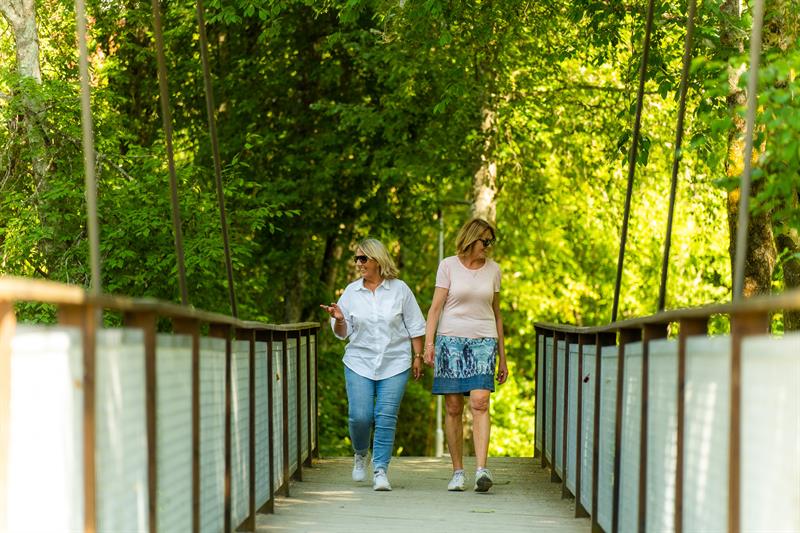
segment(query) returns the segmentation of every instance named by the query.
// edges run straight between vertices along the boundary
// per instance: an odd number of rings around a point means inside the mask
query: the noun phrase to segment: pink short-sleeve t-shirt
[[[436,287],[448,289],[448,293],[438,325],[437,334],[470,338],[497,338],[498,334],[492,304],[495,293],[500,291],[501,281],[501,271],[496,262],[487,258],[482,268],[472,270],[463,265],[457,256],[450,256],[441,261],[437,272]]]

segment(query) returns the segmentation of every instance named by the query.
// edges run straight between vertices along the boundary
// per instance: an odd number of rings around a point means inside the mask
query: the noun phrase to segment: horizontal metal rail
[[[82,411],[76,415],[82,429],[82,459],[69,467],[83,474],[82,508],[70,511],[82,515],[84,531],[97,530],[99,469],[96,463],[98,430],[97,409],[105,408],[96,394],[102,378],[97,369],[107,347],[97,347],[102,334],[118,328],[101,328],[101,311],[121,312],[125,331],[135,330],[142,361],[140,381],[144,398],[142,427],[146,429],[146,467],[147,529],[154,533],[168,514],[160,497],[160,478],[171,473],[158,459],[164,445],[158,438],[164,422],[159,423],[159,393],[168,382],[158,384],[171,345],[182,339],[181,364],[192,373],[182,378],[190,384],[191,414],[191,441],[181,445],[191,450],[191,506],[183,509],[193,531],[201,531],[201,486],[204,474],[200,448],[205,446],[201,432],[201,410],[211,400],[201,389],[201,355],[218,359],[217,387],[225,393],[215,408],[224,411],[224,455],[217,455],[215,460],[224,464],[224,500],[217,503],[224,512],[224,530],[255,530],[256,512],[273,512],[276,493],[288,495],[290,478],[302,480],[304,466],[310,466],[313,455],[319,457],[317,383],[317,340],[320,324],[316,322],[273,324],[244,320],[152,299],[138,299],[102,294],[94,295],[79,287],[46,281],[0,276],[0,533],[12,529],[6,518],[13,491],[11,445],[15,438],[13,410],[19,408],[19,402],[12,406],[14,395],[23,392],[12,377],[13,342],[16,334],[29,326],[18,326],[13,305],[22,302],[53,304],[57,307],[58,325],[74,332],[81,351],[78,359],[83,371],[79,379]],[[172,324],[171,334],[157,333],[157,325],[163,329],[165,320]],[[203,352],[200,344],[217,346],[219,351]],[[54,527],[52,523],[43,523],[39,529]],[[268,497],[256,498],[257,490]],[[41,368],[43,374],[50,373],[49,367]],[[246,509],[246,517],[240,517],[242,507]],[[29,517],[33,523],[43,518]],[[170,529],[166,522],[160,529]],[[246,491],[246,508],[242,503]]]

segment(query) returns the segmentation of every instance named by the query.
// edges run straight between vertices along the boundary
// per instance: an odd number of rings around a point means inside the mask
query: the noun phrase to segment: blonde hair
[[[378,262],[380,275],[385,279],[393,279],[397,278],[399,271],[384,245],[379,240],[368,238],[360,242],[358,246],[368,257]]]
[[[461,256],[467,253],[472,244],[479,240],[484,231],[488,229],[491,233],[493,239],[497,236],[494,227],[488,222],[480,218],[473,218],[464,224],[460,230],[456,239],[456,247],[457,255]]]

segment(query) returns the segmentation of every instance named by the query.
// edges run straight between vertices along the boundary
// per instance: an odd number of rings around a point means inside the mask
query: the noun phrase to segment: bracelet
[[[434,343],[430,343],[425,345],[426,349],[428,347],[434,347],[435,345]]]

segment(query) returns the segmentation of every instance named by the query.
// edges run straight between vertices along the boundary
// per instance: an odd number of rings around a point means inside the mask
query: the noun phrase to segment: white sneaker
[[[490,489],[493,484],[493,480],[490,472],[487,469],[483,468],[476,471],[476,479],[475,484],[474,491],[479,492],[486,492]]]
[[[385,471],[383,469],[379,469],[374,472],[373,479],[373,490],[378,491],[391,491],[392,489]]]
[[[368,460],[368,456],[366,455],[354,454],[354,464],[352,472],[352,477],[353,481],[359,482],[363,481],[366,477],[366,467]]]
[[[463,470],[458,470],[453,473],[452,478],[448,484],[448,491],[464,491],[465,485],[465,474]]]

